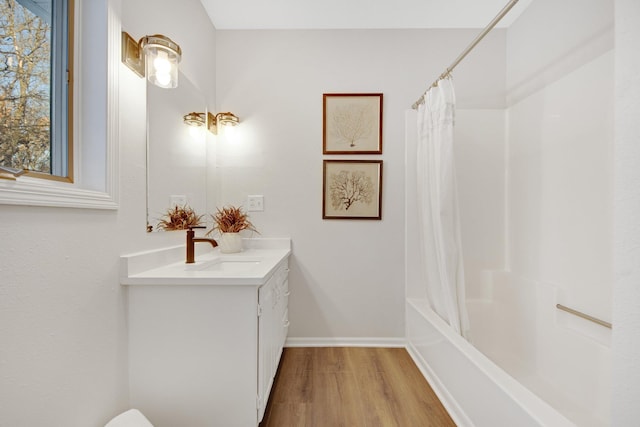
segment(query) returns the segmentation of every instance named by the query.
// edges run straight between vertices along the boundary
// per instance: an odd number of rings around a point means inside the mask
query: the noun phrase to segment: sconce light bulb
[[[202,137],[203,133],[204,132],[202,127],[194,126],[189,126],[188,132],[189,132],[190,137],[196,140],[197,140]]]
[[[171,74],[167,72],[157,72],[156,75],[156,81],[160,86],[165,87],[169,86],[171,82]]]
[[[228,125],[224,126],[224,132],[226,137],[233,140],[236,133],[236,126],[234,125]]]
[[[163,74],[169,74],[171,70],[171,64],[169,60],[168,54],[162,50],[158,50],[157,55],[153,61],[154,67],[158,75]]]

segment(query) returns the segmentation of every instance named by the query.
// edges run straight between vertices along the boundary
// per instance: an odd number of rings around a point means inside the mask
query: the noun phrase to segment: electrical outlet
[[[172,207],[181,206],[185,206],[187,200],[186,195],[171,195],[170,198],[170,206]]]
[[[262,195],[249,195],[247,199],[248,201],[247,206],[248,204],[248,211],[264,211],[264,196]]]

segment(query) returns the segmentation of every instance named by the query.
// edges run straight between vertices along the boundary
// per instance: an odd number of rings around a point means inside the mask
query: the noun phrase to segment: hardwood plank
[[[284,375],[293,374],[297,374],[304,371],[313,371],[314,348],[302,348],[296,347],[294,348],[285,348],[282,355],[278,372]]]
[[[313,369],[318,372],[330,373],[335,372],[352,372],[353,367],[348,362],[348,353],[345,349],[340,347],[319,347],[313,349]]]
[[[277,380],[273,387],[269,401],[280,404],[299,404],[312,402],[313,380],[313,371],[302,371],[298,374],[282,373],[278,374]]]
[[[400,425],[438,426],[449,425],[454,425],[450,417],[433,391],[405,349],[380,349],[381,357],[384,361],[387,376],[388,386],[391,390],[390,394],[396,398],[391,401],[394,406],[394,412],[398,414]]]
[[[313,415],[310,409],[312,405],[308,404],[273,403],[269,413],[265,413],[265,418],[259,427],[305,427],[313,425]]]
[[[265,415],[260,427],[332,427],[337,426],[354,427],[455,427],[454,423],[405,349],[401,348],[285,348]]]
[[[363,402],[365,416],[361,425],[392,427],[401,426],[398,421],[398,415],[394,397],[383,372],[370,371],[358,373],[358,384],[361,392],[360,397]]]
[[[342,349],[347,355],[348,365],[353,372],[360,372],[365,370],[369,371],[384,372],[384,367],[378,353],[379,348],[344,348]]]
[[[322,427],[327,426],[340,426],[349,427],[361,425],[364,414],[359,390],[353,373],[345,372],[314,372],[313,404],[312,409],[313,422],[312,426]]]

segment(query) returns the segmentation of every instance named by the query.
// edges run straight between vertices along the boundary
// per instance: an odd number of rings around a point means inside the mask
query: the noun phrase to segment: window
[[[50,178],[69,181],[73,181],[72,144],[72,92],[70,83],[72,72],[72,51],[73,9],[72,0],[0,0],[0,165],[20,170],[27,169],[31,176]]]
[[[69,174],[73,173],[73,183],[66,178],[54,179],[41,179],[29,174],[22,175],[14,179],[0,179],[0,204],[96,209],[118,209],[118,188],[119,92],[118,88],[121,28],[119,14],[119,0],[67,0],[69,21],[74,15],[73,37],[69,36],[69,43],[73,45],[73,58],[69,55],[68,62],[74,63],[75,75],[69,82],[69,105],[73,104],[74,114],[73,127],[68,123],[69,133],[73,135],[73,151],[67,154],[74,159],[67,166]],[[46,0],[30,0],[29,4],[46,4]],[[0,178],[14,176],[0,169]],[[14,4],[25,5],[27,0],[14,0]],[[5,60],[4,54],[0,53],[0,69]]]

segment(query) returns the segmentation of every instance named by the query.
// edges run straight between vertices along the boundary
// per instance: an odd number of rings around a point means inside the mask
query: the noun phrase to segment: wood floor
[[[260,427],[407,427],[443,427],[455,425],[405,349],[401,348],[285,348],[279,371],[275,381],[264,417]]]

